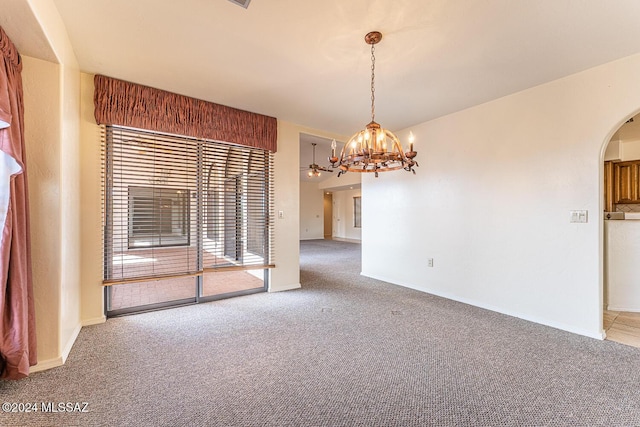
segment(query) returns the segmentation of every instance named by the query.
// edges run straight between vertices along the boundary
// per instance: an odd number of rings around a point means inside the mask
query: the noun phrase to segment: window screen
[[[271,267],[272,216],[272,171],[273,155],[266,150],[115,126],[103,126],[104,272],[105,284],[123,283],[151,278],[196,275],[224,269],[250,269]]]

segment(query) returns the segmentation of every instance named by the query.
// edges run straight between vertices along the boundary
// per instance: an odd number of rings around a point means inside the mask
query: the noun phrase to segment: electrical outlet
[[[279,219],[283,219],[284,217],[284,213],[281,209],[279,212],[278,210],[278,217]]]
[[[427,266],[429,267],[433,267],[434,266],[434,262],[433,258],[428,258],[427,262]]]

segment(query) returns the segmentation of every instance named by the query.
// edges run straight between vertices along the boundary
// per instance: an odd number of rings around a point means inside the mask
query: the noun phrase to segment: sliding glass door
[[[187,304],[266,290],[267,270],[270,266],[270,248],[272,223],[271,192],[272,155],[264,150],[107,125],[103,130],[104,171],[103,177],[104,239],[104,282],[106,286],[107,314],[111,316],[179,304]]]

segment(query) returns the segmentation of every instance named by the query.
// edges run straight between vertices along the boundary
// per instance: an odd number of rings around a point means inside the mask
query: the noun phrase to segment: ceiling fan
[[[308,175],[310,177],[318,177],[320,176],[322,171],[331,173],[334,171],[333,170],[325,167],[319,166],[315,161],[315,150],[317,143],[311,143],[313,147],[313,155],[312,164],[309,165],[308,170],[309,168]]]

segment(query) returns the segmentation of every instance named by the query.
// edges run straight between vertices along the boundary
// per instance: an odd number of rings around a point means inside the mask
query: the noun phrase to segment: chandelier
[[[414,137],[411,132],[409,138],[409,149],[405,153],[399,140],[390,130],[382,128],[375,120],[375,46],[382,38],[382,34],[377,31],[368,33],[365,37],[365,42],[371,46],[371,122],[362,130],[353,135],[344,146],[339,157],[336,157],[336,144],[333,140],[331,156],[329,160],[332,166],[339,169],[338,176],[349,171],[358,172],[373,172],[378,178],[378,172],[382,172],[402,169],[415,173],[414,166],[419,166],[414,159],[418,153],[413,150]]]

